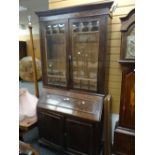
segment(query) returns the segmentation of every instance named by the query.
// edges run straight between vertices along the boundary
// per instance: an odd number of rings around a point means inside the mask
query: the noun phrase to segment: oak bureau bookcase
[[[55,147],[72,154],[85,155],[99,155],[100,151],[100,146],[102,134],[103,118],[103,105],[104,98],[108,91],[107,89],[108,79],[109,55],[108,50],[109,40],[108,36],[111,18],[110,9],[113,3],[113,2],[103,2],[101,3],[89,4],[59,9],[55,9],[41,12],[36,12],[39,18],[42,68],[43,81],[44,91],[39,100],[37,109],[40,139],[40,143]]]

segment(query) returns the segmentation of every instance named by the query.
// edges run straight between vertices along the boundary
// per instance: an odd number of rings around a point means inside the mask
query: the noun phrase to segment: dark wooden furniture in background
[[[19,155],[24,155],[22,154],[29,155],[39,155],[38,151],[35,150],[37,149],[35,149],[29,144],[22,142],[24,141],[19,141]]]
[[[19,60],[26,56],[27,56],[27,46],[25,41],[19,41]]]
[[[114,144],[113,148],[114,150],[114,154],[119,155],[134,155],[135,153],[135,70],[134,72],[135,64],[135,10],[132,10],[126,17],[122,18],[121,17],[122,27],[121,29],[122,35],[121,58],[119,61],[122,65],[122,71],[123,69],[122,78],[121,98],[120,105],[120,109],[119,120],[116,125],[116,127],[114,133]]]
[[[107,93],[108,68],[109,58],[108,49],[107,47],[109,43],[108,34],[111,19],[110,10],[113,2],[104,2],[100,3],[92,4],[72,7],[60,9],[55,9],[36,13],[39,17],[40,26],[41,46],[42,65],[43,81],[44,87],[50,88],[54,86],[57,87],[69,89],[75,89],[104,94]]]
[[[27,45],[25,41],[19,41],[19,62],[23,57],[27,56]],[[19,79],[20,80],[21,80],[20,76]]]
[[[109,60],[108,46],[109,44],[108,33],[111,19],[110,10],[113,2],[98,3],[59,9],[50,10],[36,13],[39,17],[40,29],[41,49],[43,84],[45,91],[39,99],[37,111],[38,119],[38,125],[40,137],[40,143],[46,145],[62,150],[71,154],[84,155],[99,155],[101,151],[102,140],[103,136],[104,116],[103,102],[105,93],[107,94]],[[105,152],[109,152],[108,148]],[[104,140],[108,143],[109,141]]]
[[[19,138],[20,140],[24,141],[24,135],[34,128],[37,127],[37,120],[36,116],[34,117],[29,117],[31,118],[28,117],[23,120],[20,122],[19,123]]]
[[[38,125],[40,136],[40,143],[63,151],[71,154],[84,155],[99,155],[101,150],[101,145],[103,125],[103,103],[104,95],[90,94],[82,93],[78,93],[74,91],[70,91],[57,89],[44,89],[43,93],[39,100],[37,108],[38,120]]]

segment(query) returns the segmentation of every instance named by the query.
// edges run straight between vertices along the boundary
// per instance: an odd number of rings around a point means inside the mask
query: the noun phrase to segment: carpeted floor
[[[24,81],[20,80],[22,81],[19,81],[19,88],[27,88],[28,90],[31,94],[35,94],[35,87],[34,82],[30,82]],[[42,81],[38,81],[38,84],[39,94],[41,94],[43,86],[42,85]]]

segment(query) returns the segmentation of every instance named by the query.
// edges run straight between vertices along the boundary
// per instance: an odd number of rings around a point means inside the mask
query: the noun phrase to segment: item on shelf
[[[65,27],[65,25],[63,24],[59,24],[59,31],[60,33],[64,33]]]

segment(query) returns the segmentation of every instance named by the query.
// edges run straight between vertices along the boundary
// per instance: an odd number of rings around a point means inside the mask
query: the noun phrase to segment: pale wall
[[[121,27],[120,20],[119,18],[128,14],[135,6],[135,1],[133,0],[115,0],[115,4],[117,4],[116,10],[113,13],[113,18],[111,24],[111,28],[110,33],[109,31],[111,37],[109,38],[111,42],[110,47],[110,60],[109,79],[109,85],[108,83],[109,88],[109,92],[112,96],[112,112],[115,113],[119,113],[120,97],[121,88],[121,84],[122,76],[121,67],[118,62],[118,61],[120,57],[120,52],[121,36],[120,29]],[[102,1],[92,0],[49,0],[49,9],[53,9],[71,6],[85,4],[97,2],[101,2]]]

